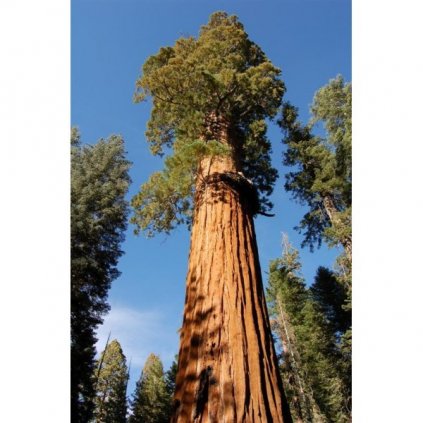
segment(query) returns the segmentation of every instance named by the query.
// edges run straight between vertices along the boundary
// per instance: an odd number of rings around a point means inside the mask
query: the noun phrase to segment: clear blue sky
[[[308,109],[316,90],[338,74],[342,74],[346,80],[351,80],[351,0],[230,0],[226,1],[172,0],[72,0],[71,89],[72,125],[80,127],[83,142],[92,143],[113,133],[120,134],[124,137],[129,158],[133,163],[131,175],[133,181],[128,198],[132,197],[151,172],[161,168],[161,161],[149,153],[144,134],[150,110],[147,103],[135,105],[132,101],[135,83],[142,65],[148,56],[157,52],[161,46],[170,45],[181,36],[198,34],[199,27],[206,23],[210,14],[218,10],[224,10],[239,17],[251,39],[260,45],[271,60],[282,69],[282,76],[287,88],[285,98],[300,108],[300,117],[304,120],[308,119]],[[181,325],[189,244],[189,234],[186,228],[180,227],[169,236],[161,236],[151,239],[133,235],[133,228],[129,227],[123,249],[125,253],[118,266],[123,275],[113,283],[109,298],[112,309],[99,331],[99,348],[103,349],[108,332],[120,341],[127,359],[132,359],[131,376],[128,394],[132,393],[146,357],[150,352],[159,353],[167,369],[178,350],[178,329]],[[275,205],[273,218],[259,217],[255,220],[262,272],[266,271],[270,260],[281,255],[281,233],[286,232],[294,246],[300,250],[304,276],[310,284],[319,265],[332,266],[337,252],[323,247],[313,253],[300,248],[301,236],[293,230],[304,212],[283,190],[283,175],[286,171],[281,164],[281,132],[277,126],[271,126],[268,133],[273,145],[273,162],[280,174],[272,199]]]

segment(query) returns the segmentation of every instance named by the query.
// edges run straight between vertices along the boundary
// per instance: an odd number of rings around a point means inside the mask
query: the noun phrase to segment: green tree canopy
[[[168,423],[170,412],[169,407],[170,401],[170,397],[164,375],[162,362],[158,356],[150,354],[146,361],[140,378],[136,385],[132,403],[132,413],[129,419],[129,423]]]
[[[96,384],[96,393],[94,419],[95,423],[126,423],[127,401],[126,392],[129,375],[125,357],[122,350],[121,346],[117,340],[113,340],[104,350],[96,364],[97,371]]]
[[[351,254],[351,145],[352,134],[351,123],[352,101],[352,87],[350,83],[345,83],[342,77],[338,76],[317,92],[314,98],[311,108],[312,116],[308,124],[302,125],[298,119],[298,109],[286,102],[282,110],[282,116],[279,122],[284,132],[284,142],[287,147],[283,159],[284,165],[294,167],[294,171],[287,173],[285,187],[301,204],[308,206],[308,210],[301,221],[298,228],[305,234],[303,245],[309,245],[311,250],[316,243],[319,247],[323,238],[332,245],[341,244]],[[319,123],[323,125],[326,132],[325,139],[313,134],[314,127]]]
[[[86,423],[91,417],[94,405],[93,401],[94,397],[93,376],[96,338],[95,330],[102,321],[102,316],[108,311],[107,296],[111,283],[119,274],[117,267],[118,258],[122,255],[120,245],[124,238],[124,231],[127,225],[128,205],[124,198],[130,182],[128,171],[130,163],[126,160],[123,139],[118,136],[112,136],[106,140],[102,139],[95,145],[82,145],[78,131],[74,127],[71,134],[71,350],[71,389],[72,421]]]
[[[193,205],[192,201],[199,162],[202,157],[229,154],[235,157],[241,173],[253,182],[259,194],[260,212],[264,212],[271,207],[268,197],[272,191],[277,175],[270,162],[271,145],[266,136],[266,126],[265,119],[274,117],[280,105],[285,88],[279,77],[280,71],[267,58],[259,46],[251,41],[236,16],[230,16],[223,12],[213,13],[207,25],[202,27],[198,37],[184,37],[177,40],[174,46],[161,48],[157,54],[148,58],[143,67],[142,74],[136,83],[135,101],[142,101],[151,95],[153,106],[146,134],[153,154],[169,153],[165,161],[163,170],[152,175],[132,201],[135,211],[132,221],[142,230],[151,235],[160,231],[168,232],[177,224],[190,221]],[[219,136],[219,129],[223,125],[230,129],[231,139],[225,143]]]

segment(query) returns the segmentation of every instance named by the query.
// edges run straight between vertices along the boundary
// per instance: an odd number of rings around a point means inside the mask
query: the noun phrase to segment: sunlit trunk
[[[273,344],[263,289],[253,222],[253,202],[248,194],[249,181],[239,174],[235,159],[229,157],[202,160],[197,181],[195,207],[192,230],[183,325],[181,332],[179,358],[172,422],[214,422],[218,423],[249,422],[267,422],[284,423],[292,421],[282,390],[282,385]]]

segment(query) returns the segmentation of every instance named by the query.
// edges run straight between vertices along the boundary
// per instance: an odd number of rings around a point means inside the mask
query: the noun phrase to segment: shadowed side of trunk
[[[252,203],[241,186],[248,183],[237,171],[234,159],[226,157],[202,160],[197,186],[195,210],[192,231],[183,325],[181,335],[178,370],[172,422],[284,422],[292,422],[282,391],[282,387],[266,308],[254,230]]]

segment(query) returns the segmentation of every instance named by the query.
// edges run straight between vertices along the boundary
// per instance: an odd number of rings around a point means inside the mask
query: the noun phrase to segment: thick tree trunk
[[[282,385],[273,344],[263,289],[254,228],[252,207],[249,198],[239,186],[250,183],[238,171],[235,161],[229,157],[202,160],[197,183],[189,263],[186,286],[186,295],[183,325],[181,333],[178,369],[172,423],[193,422],[227,423],[240,422],[266,422],[283,423],[292,422],[282,389]]]

